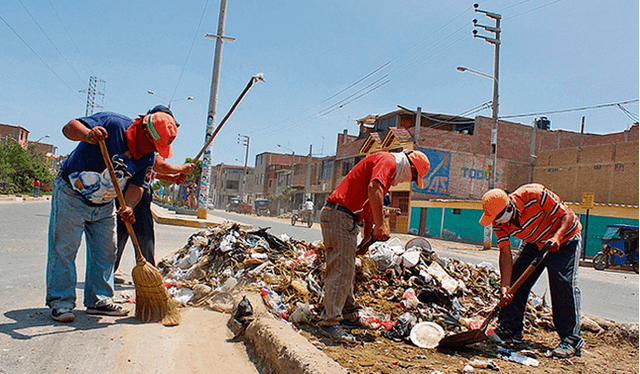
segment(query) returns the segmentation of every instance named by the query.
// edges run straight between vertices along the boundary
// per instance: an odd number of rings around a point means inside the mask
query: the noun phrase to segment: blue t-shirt
[[[151,178],[152,169],[155,159],[155,154],[151,152],[136,160],[131,158],[124,132],[134,121],[130,118],[118,114],[107,112],[101,112],[90,116],[77,119],[89,128],[101,126],[107,130],[108,135],[105,140],[105,144],[111,159],[120,188],[124,191],[128,183],[147,188]],[[112,201],[116,196],[110,176],[105,164],[98,144],[91,144],[81,141],[60,167],[68,175],[71,186],[92,204],[103,204]]]

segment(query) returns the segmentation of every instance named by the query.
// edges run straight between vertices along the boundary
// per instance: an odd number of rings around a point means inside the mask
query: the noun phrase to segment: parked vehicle
[[[241,199],[237,198],[230,198],[225,210],[228,212],[235,212],[240,213],[240,209]]]
[[[256,215],[260,216],[269,214],[269,200],[267,199],[258,199],[254,201],[254,206]]]
[[[312,227],[313,223],[313,212],[309,210],[302,210],[298,213],[294,212],[291,218],[291,223],[294,227],[297,221],[301,221],[302,223],[306,223],[308,228]]]
[[[239,208],[239,212],[243,214],[251,214],[253,209],[252,205],[246,202],[242,201],[241,200]]]
[[[630,225],[618,224],[613,225],[607,225],[607,230],[602,239],[603,250],[595,255],[593,259],[593,267],[598,270],[603,270],[612,265],[630,265],[637,274],[639,272],[638,263],[638,247],[639,227]]]

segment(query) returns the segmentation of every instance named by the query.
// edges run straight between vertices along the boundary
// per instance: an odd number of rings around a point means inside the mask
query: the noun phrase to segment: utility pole
[[[245,135],[238,134],[238,144],[242,144],[241,145],[246,147],[246,152],[245,157],[243,177],[242,184],[242,191],[243,201],[247,202],[247,199],[245,195],[246,193],[246,184],[247,166],[249,150],[250,141],[250,137]]]
[[[309,153],[307,159],[307,168],[305,182],[305,198],[310,197],[310,178],[311,172],[312,152],[312,144],[310,144]]]
[[[497,166],[497,130],[498,118],[499,96],[498,86],[499,80],[499,61],[500,35],[501,31],[500,26],[501,15],[494,13],[478,9],[478,3],[474,4],[474,12],[486,14],[484,15],[495,20],[495,26],[487,26],[478,24],[477,18],[473,20],[474,27],[478,27],[495,34],[495,38],[478,35],[478,30],[474,29],[473,32],[474,37],[483,39],[489,43],[493,44],[495,48],[494,55],[494,71],[493,78],[494,82],[493,87],[492,114],[491,145],[491,153],[490,162],[491,170],[489,182],[489,189],[493,189],[495,185]]]
[[[104,90],[107,82],[95,76],[90,76],[88,90],[81,90],[82,93],[87,93],[87,100],[86,107],[85,116],[89,116],[95,113],[95,108],[103,109],[104,97],[105,95]],[[102,104],[98,103],[96,99],[97,97],[101,97]]]
[[[208,110],[205,143],[206,145],[213,134],[216,113],[218,90],[220,74],[221,55],[222,51],[223,41],[234,41],[234,38],[229,38],[224,36],[224,30],[227,0],[221,0],[217,35],[208,34],[204,37],[216,40],[216,45],[212,78],[209,106]],[[209,197],[209,190],[211,174],[211,144],[205,151],[203,155],[203,162],[198,199],[198,218],[203,219],[207,219],[207,211],[206,204]]]
[[[473,33],[474,37],[483,39],[495,47],[494,56],[493,90],[492,111],[491,147],[489,185],[489,189],[495,188],[495,184],[497,172],[497,131],[498,119],[499,97],[498,89],[499,77],[499,61],[500,35],[501,31],[500,26],[501,15],[494,13],[478,9],[478,3],[474,4],[475,12],[484,14],[495,21],[495,26],[487,26],[478,24],[476,19],[473,20],[474,27],[479,27],[495,35],[494,38],[478,35],[478,30],[474,28]],[[490,249],[492,241],[492,226],[489,225],[485,227],[483,249]]]

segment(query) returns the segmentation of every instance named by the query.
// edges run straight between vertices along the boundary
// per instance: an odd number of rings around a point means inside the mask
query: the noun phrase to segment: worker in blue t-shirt
[[[113,269],[116,252],[114,235],[115,231],[114,199],[117,195],[97,142],[104,141],[120,187],[123,191],[127,206],[119,208],[118,213],[124,222],[135,223],[133,210],[149,183],[156,152],[167,159],[174,153],[171,144],[177,136],[177,127],[172,115],[160,112],[140,116],[134,120],[122,115],[102,111],[91,116],[71,120],[63,127],[63,133],[68,139],[80,142],[64,162],[54,182],[52,197],[49,232],[48,258],[46,276],[46,303],[51,309],[51,317],[58,322],[70,322],[74,320],[76,276],[75,258],[84,232],[87,250],[84,286],[84,302],[87,314],[97,314],[117,316],[127,315],[128,311],[113,303]]]

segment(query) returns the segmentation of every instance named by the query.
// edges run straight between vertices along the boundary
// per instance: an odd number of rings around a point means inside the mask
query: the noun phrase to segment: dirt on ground
[[[580,356],[569,359],[559,359],[547,357],[546,353],[559,345],[559,339],[555,331],[538,330],[531,334],[524,333],[524,342],[517,344],[499,345],[504,348],[522,351],[528,356],[535,358],[539,363],[537,367],[506,361],[499,357],[498,346],[491,342],[478,343],[457,349],[426,349],[417,347],[407,342],[396,342],[382,337],[378,331],[362,330],[353,330],[353,334],[359,339],[360,343],[353,346],[337,344],[323,337],[316,328],[308,325],[301,325],[301,333],[333,359],[354,374],[358,373],[489,373],[499,371],[505,373],[639,373],[638,338],[637,325],[610,325],[609,329],[599,334],[591,332],[582,332],[586,345]],[[472,364],[473,371],[465,371],[466,364]],[[497,364],[499,370],[489,368],[493,363]]]

